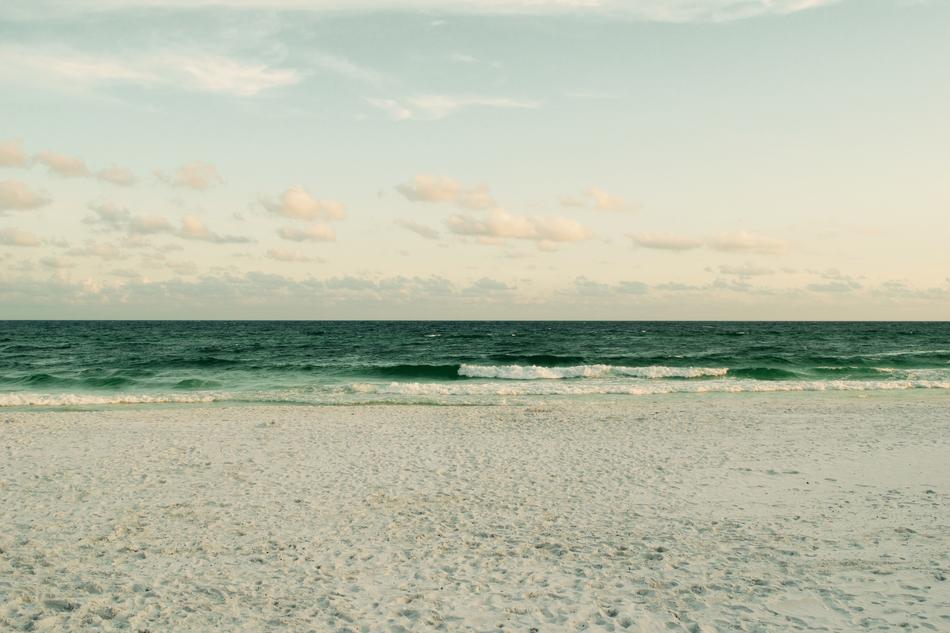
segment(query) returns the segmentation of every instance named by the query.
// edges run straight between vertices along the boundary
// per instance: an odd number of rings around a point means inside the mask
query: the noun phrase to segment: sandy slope
[[[950,630],[950,398],[940,394],[883,394],[865,398],[843,394],[633,397],[613,404],[553,404],[537,407],[166,408],[54,413],[0,413],[0,630],[239,631],[294,630],[404,631],[719,630]]]

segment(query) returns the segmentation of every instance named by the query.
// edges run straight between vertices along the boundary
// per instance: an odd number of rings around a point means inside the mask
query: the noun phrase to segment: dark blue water
[[[0,321],[0,405],[13,406],[140,402],[273,401],[322,403],[341,402],[486,402],[509,397],[632,395],[675,392],[921,389],[950,389],[950,323],[550,322],[157,322],[80,321],[42,322]]]

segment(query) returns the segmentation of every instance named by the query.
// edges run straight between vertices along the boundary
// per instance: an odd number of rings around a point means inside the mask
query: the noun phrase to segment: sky
[[[933,0],[8,0],[0,4],[0,318],[377,319],[949,319],[950,306],[950,2]]]

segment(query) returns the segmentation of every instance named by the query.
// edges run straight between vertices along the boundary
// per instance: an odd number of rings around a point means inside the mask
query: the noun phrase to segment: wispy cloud
[[[159,73],[171,75],[181,75],[192,88],[200,91],[246,97],[250,97],[271,89],[298,84],[301,80],[301,76],[296,70],[284,68],[272,68],[264,64],[243,62],[229,57],[213,55],[170,55],[157,58],[152,63]]]
[[[631,211],[636,209],[637,205],[621,197],[609,193],[598,187],[591,187],[580,195],[575,195],[561,196],[560,201],[561,205],[565,207],[590,208],[595,210],[613,212]]]
[[[632,234],[629,236],[636,245],[644,248],[660,250],[680,251],[693,250],[703,246],[703,241],[685,236],[668,233],[641,233],[639,234]]]
[[[313,224],[305,227],[289,226],[281,227],[278,231],[278,235],[285,240],[300,242],[308,241],[321,242],[335,241],[336,237],[334,229],[328,225],[318,224]]]
[[[707,240],[707,244],[711,249],[724,252],[745,252],[767,254],[774,254],[783,252],[787,250],[787,244],[782,240],[759,234],[746,231],[740,231],[729,233],[724,233],[713,236]]]
[[[397,121],[411,119],[431,120],[444,118],[465,109],[476,108],[501,109],[536,109],[542,105],[539,101],[517,99],[506,97],[499,97],[464,95],[423,95],[400,100],[389,98],[365,98],[368,104],[383,111],[389,118]]]
[[[854,281],[828,281],[830,282],[814,283],[806,285],[807,289],[814,292],[831,293],[845,293],[852,292],[861,288],[861,284]]]
[[[0,76],[31,82],[44,81],[54,86],[75,86],[90,87],[114,84],[126,84],[213,93],[242,97],[251,97],[266,91],[299,83],[303,77],[297,70],[288,68],[274,68],[262,63],[245,61],[223,55],[203,53],[159,53],[150,55],[108,56],[58,48],[51,50],[18,46],[0,47]]]
[[[400,218],[395,221],[397,225],[426,239],[434,240],[439,238],[440,235],[438,231],[428,226],[418,223],[414,221]]]
[[[787,242],[767,236],[747,231],[721,233],[702,239],[670,233],[648,233],[628,234],[634,244],[644,248],[660,250],[681,251],[695,250],[704,246],[715,251],[731,253],[780,254],[788,250]]]
[[[718,267],[719,272],[724,275],[743,277],[765,276],[774,274],[775,270],[765,267],[757,266],[748,263],[741,265],[722,265]]]
[[[323,53],[318,53],[309,59],[319,68],[347,78],[373,85],[380,85],[386,83],[386,77],[380,72],[352,61],[345,57]]]
[[[413,117],[412,110],[393,99],[383,98],[374,98],[366,97],[366,102],[373,107],[382,111],[392,120],[399,121],[409,119]]]

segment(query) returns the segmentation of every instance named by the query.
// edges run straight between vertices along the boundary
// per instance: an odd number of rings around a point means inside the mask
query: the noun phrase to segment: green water
[[[316,403],[387,402],[495,402],[505,398],[616,396],[675,393],[788,391],[950,389],[950,323],[452,322],[46,322],[0,321],[0,406],[189,402],[287,402]]]

